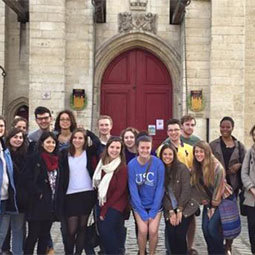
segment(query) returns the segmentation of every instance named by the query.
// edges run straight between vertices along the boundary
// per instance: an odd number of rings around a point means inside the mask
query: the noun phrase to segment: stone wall
[[[76,113],[78,124],[87,128],[91,128],[93,98],[93,86],[94,64],[94,35],[93,12],[94,10],[91,1],[75,0],[66,0],[66,48],[65,71],[65,107],[70,108],[70,96],[73,88],[80,89],[84,89],[88,100],[86,109],[83,111],[77,111]]]
[[[249,132],[251,128],[255,123],[254,117],[255,109],[255,91],[254,87],[255,79],[255,37],[254,39],[255,31],[255,14],[254,16],[255,10],[255,1],[251,0],[246,0],[245,19],[245,83],[244,92],[245,96],[244,107],[244,115],[243,117],[244,121],[245,141],[244,139],[246,145],[252,145],[252,140],[250,136],[249,137]]]
[[[0,65],[5,68],[5,5],[3,1],[1,1],[0,4]],[[2,115],[2,109],[3,101],[2,103],[3,97],[3,91],[4,79],[2,75],[2,70],[0,70],[0,112]]]
[[[183,96],[182,100],[183,110],[183,114],[189,113],[194,114],[197,120],[196,133],[200,137],[205,140],[206,138],[206,120],[209,116],[210,104],[210,46],[211,32],[210,28],[211,22],[211,10],[210,1],[206,0],[193,0],[187,8],[186,12],[185,21],[182,25],[182,49],[183,82]],[[187,97],[186,90],[188,93],[192,90],[202,90],[205,100],[205,109],[201,112],[193,112],[189,110],[186,103]],[[186,34],[186,47],[184,38]]]
[[[33,112],[38,105],[42,105],[48,107],[54,115],[64,108],[65,88],[65,59],[66,55],[65,28],[65,10],[65,0],[39,0],[31,0],[29,4],[30,16],[30,42],[29,49],[30,53],[29,66],[29,108],[30,123],[34,118]],[[31,130],[36,127],[34,122],[32,122]]]
[[[219,123],[221,118],[228,115],[234,118],[236,124],[236,128],[234,132],[235,136],[242,141],[244,140],[244,109],[245,69],[245,60],[244,56],[245,42],[245,1],[241,0],[231,1],[233,0],[211,0],[211,43],[210,66],[210,136],[211,140],[219,136]]]
[[[6,59],[5,64],[7,72],[5,83],[4,92],[4,114],[6,117],[8,125],[12,120],[18,107],[24,105],[28,105],[28,99],[29,89],[28,85],[29,81],[28,73],[29,61],[29,24],[24,22],[24,24],[17,22],[17,14],[13,10],[6,6],[6,43]]]

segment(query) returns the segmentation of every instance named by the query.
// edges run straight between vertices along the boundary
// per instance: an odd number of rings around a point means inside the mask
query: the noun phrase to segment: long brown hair
[[[108,164],[110,161],[110,157],[108,153],[108,149],[110,145],[114,142],[119,142],[121,145],[120,157],[121,161],[120,166],[119,164],[118,168],[122,165],[126,165],[126,160],[124,150],[124,144],[121,138],[120,137],[112,136],[108,141],[104,150],[102,154],[102,161],[103,165]]]
[[[88,140],[86,132],[87,131],[83,128],[79,128],[75,129],[72,133],[72,134],[70,138],[70,143],[69,152],[71,156],[74,156],[75,154],[75,148],[73,144],[73,141],[75,134],[79,132],[83,134],[84,140],[84,144],[82,149],[85,151],[87,148]]]
[[[177,155],[177,152],[174,146],[175,145],[169,144],[171,143],[167,143],[163,145],[160,151],[160,158],[164,164],[165,166],[165,187],[167,188],[169,184],[171,178],[172,179],[175,181],[176,177],[177,170],[178,168],[178,164],[180,164],[180,160],[179,162]],[[164,150],[168,149],[169,148],[172,152],[173,150],[173,160],[171,164],[171,166],[168,166],[164,163],[163,158],[163,154]]]
[[[215,171],[214,171],[216,164],[216,159],[212,153],[211,149],[209,145],[209,144],[204,141],[200,141],[195,144],[195,145],[193,149],[193,164],[192,171],[191,182],[193,185],[200,186],[199,178],[200,179],[202,178],[204,183],[207,187],[212,186],[214,185],[215,177]],[[195,156],[195,150],[197,147],[203,150],[205,154],[205,156],[203,162],[198,162]]]

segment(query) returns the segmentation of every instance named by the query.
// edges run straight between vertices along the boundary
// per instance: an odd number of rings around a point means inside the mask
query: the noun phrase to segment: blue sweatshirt
[[[161,160],[154,156],[150,156],[152,157],[152,162],[150,168],[148,172],[147,177],[145,177],[146,169],[149,163],[148,161],[145,165],[142,165],[138,162],[137,157],[131,160],[128,165],[128,172],[129,178],[128,180],[129,184],[129,188],[131,199],[131,204],[134,211],[138,213],[142,219],[142,220],[146,221],[150,218],[154,218],[157,214],[162,206],[162,201],[164,193],[164,173],[165,169],[163,164]]]

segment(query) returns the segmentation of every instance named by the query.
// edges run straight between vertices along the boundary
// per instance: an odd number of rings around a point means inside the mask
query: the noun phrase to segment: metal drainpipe
[[[94,93],[95,87],[94,89],[95,83],[95,76],[94,78],[95,72],[95,57],[96,53],[95,55],[96,47],[96,26],[95,19],[96,7],[94,1],[95,0],[91,0],[91,2],[93,6],[93,72],[92,70],[93,74],[93,81],[92,98],[92,118],[91,125],[90,129],[92,130],[93,126],[94,114],[95,116],[94,111]]]

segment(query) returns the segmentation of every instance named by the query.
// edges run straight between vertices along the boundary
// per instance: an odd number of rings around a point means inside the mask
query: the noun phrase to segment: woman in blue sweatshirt
[[[131,204],[134,211],[135,218],[138,226],[138,243],[140,255],[144,255],[145,251],[148,232],[149,234],[149,254],[155,254],[158,238],[158,229],[161,216],[162,204],[162,200],[164,193],[164,166],[161,160],[151,155],[152,143],[151,137],[147,136],[142,136],[137,139],[137,146],[138,156],[129,162],[128,167],[129,183],[129,187],[131,199]]]

